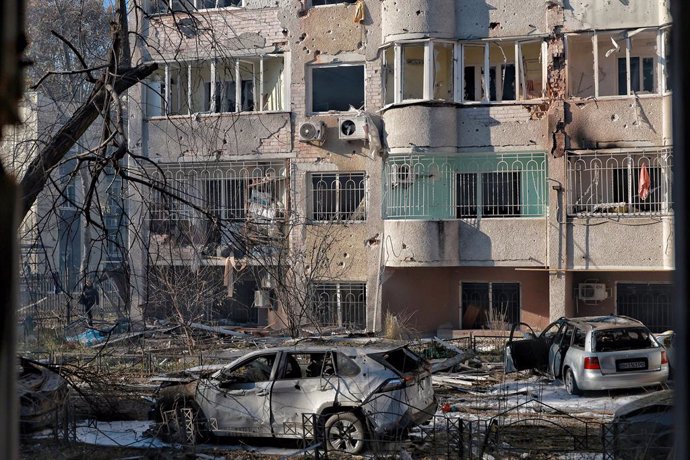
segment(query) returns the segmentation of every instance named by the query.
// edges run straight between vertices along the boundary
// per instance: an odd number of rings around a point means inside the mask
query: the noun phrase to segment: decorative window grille
[[[199,226],[207,232],[212,225],[222,222],[226,223],[251,220],[272,220],[282,216],[287,172],[284,162],[274,162],[229,162],[213,169],[192,165],[177,169],[166,170],[164,178],[157,173],[152,174],[152,203],[149,210],[151,231],[155,233],[169,233],[174,229],[181,231]]]
[[[385,168],[384,205],[385,219],[431,219],[436,220],[487,217],[531,217],[544,216],[546,211],[546,159],[543,153],[513,154],[472,156],[460,155],[453,156],[419,155],[389,157]]]
[[[364,173],[311,173],[312,193],[312,207],[311,218],[315,221],[360,221],[366,219],[366,181]]]
[[[344,327],[350,329],[366,329],[366,283],[329,283],[318,283],[314,286],[313,301],[314,318],[322,327]]]
[[[572,152],[568,154],[568,214],[572,216],[601,215],[666,215],[672,213],[672,149],[662,149],[653,151],[599,152],[578,153]]]

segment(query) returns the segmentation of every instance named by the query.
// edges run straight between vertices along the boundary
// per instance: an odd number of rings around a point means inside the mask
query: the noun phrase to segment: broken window
[[[454,45],[451,43],[434,43],[433,47],[434,57],[434,77],[433,98],[439,100],[454,101]]]
[[[391,104],[395,102],[395,48],[392,46],[385,48],[383,55],[383,70],[384,92],[384,104]]]
[[[632,214],[668,214],[672,208],[671,191],[671,171],[672,155],[670,150],[662,150],[657,152],[619,153],[569,154],[568,161],[569,181],[572,185],[568,192],[568,211],[570,215],[614,214],[619,215]]]
[[[462,64],[463,74],[463,101],[494,101],[498,102],[539,98],[543,97],[543,76],[542,41],[517,42],[513,41],[494,41],[482,43],[463,43],[463,60]]]
[[[366,329],[366,283],[317,283],[313,288],[313,308],[315,319],[323,327],[344,327],[350,329]]]
[[[659,43],[663,48],[663,35],[661,31],[649,29],[638,29],[612,32],[596,32],[592,34],[574,34],[568,36],[568,70],[570,95],[576,97],[593,97],[623,95],[631,95],[641,93],[660,93],[661,83],[658,78],[661,52],[657,48]]]
[[[402,46],[402,82],[403,94],[402,99],[407,100],[424,99],[424,64],[425,44],[407,44]]]
[[[147,11],[151,14],[157,14],[173,12],[190,12],[197,9],[208,9],[230,7],[241,7],[245,6],[245,0],[148,0],[148,6]]]
[[[366,182],[364,173],[313,173],[311,177],[312,181],[312,219],[316,221],[357,221],[366,219]]]
[[[146,84],[146,113],[148,117],[206,112],[219,113],[243,111],[280,111],[284,109],[283,72],[284,66],[282,57],[272,56],[238,60],[227,60],[195,62],[174,66],[168,65],[155,73]]]
[[[521,205],[520,201],[521,193],[521,173],[517,171],[502,171],[486,173],[460,173],[456,175],[457,218],[472,217],[478,217],[521,216]],[[481,206],[476,205],[480,202]]]
[[[454,101],[454,43],[435,41],[404,43],[386,48],[383,52],[385,105],[398,102],[433,99],[450,101]]]
[[[311,352],[309,353],[287,353],[284,365],[280,376],[277,380],[295,379],[316,378],[326,377],[335,375],[334,360],[331,352]]]
[[[311,5],[313,6],[334,5],[334,4],[347,3],[351,4],[356,2],[358,0],[311,0]]]
[[[338,65],[336,66],[316,66],[311,68],[312,100],[312,112],[344,111],[361,110],[364,106],[364,65]]]
[[[226,388],[233,384],[254,383],[262,382],[270,380],[270,379],[276,356],[275,352],[267,355],[262,355],[242,364],[231,371],[224,371],[219,378],[221,387]]]
[[[498,329],[507,329],[512,324],[520,321],[520,283],[470,283],[462,282],[461,287],[462,317],[462,329],[479,329],[483,328]]]

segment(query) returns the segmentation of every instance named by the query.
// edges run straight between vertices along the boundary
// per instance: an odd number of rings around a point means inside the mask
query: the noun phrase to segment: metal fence
[[[642,150],[618,152],[601,151],[582,153],[572,152],[568,153],[568,184],[567,191],[568,215],[575,216],[617,215],[624,216],[649,215],[667,215],[671,213],[673,202],[671,193],[672,185],[672,148],[656,150]]]

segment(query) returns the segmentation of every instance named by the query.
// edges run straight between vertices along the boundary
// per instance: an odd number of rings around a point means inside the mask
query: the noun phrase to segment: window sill
[[[244,111],[240,112],[220,112],[216,113],[204,112],[197,112],[190,114],[173,114],[162,116],[157,116],[145,117],[145,120],[150,121],[157,121],[169,119],[182,119],[198,117],[205,118],[214,118],[228,116],[242,116],[261,115],[284,114],[290,114],[290,111]]]
[[[588,97],[568,96],[567,102],[589,102],[615,100],[638,99],[636,98],[644,99],[648,99],[659,98],[670,95],[672,92],[667,92],[665,93],[640,93],[633,95],[615,95],[599,96],[597,99],[593,96]]]
[[[311,225],[330,225],[328,224],[338,225],[345,224],[343,225],[358,224],[364,224],[368,221],[366,219],[362,220],[316,220],[310,219],[308,223]]]
[[[431,222],[444,222],[467,221],[475,221],[488,219],[493,221],[500,220],[526,220],[530,219],[539,220],[546,219],[546,215],[535,216],[485,216],[473,217],[451,218],[436,219],[427,217],[407,217],[403,216],[399,217],[383,217],[383,221],[408,221]]]
[[[545,99],[534,99],[514,101],[502,101],[498,102],[494,101],[465,101],[461,102],[449,101],[438,99],[421,99],[417,100],[408,100],[395,103],[390,103],[383,106],[378,112],[384,112],[393,108],[400,108],[415,105],[446,106],[467,107],[490,106],[513,106],[538,105],[543,103]]]

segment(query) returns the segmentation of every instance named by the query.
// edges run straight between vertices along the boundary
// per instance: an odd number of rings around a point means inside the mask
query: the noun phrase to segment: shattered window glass
[[[364,65],[342,65],[340,66],[312,67],[312,112],[318,112],[361,110],[364,106]]]
[[[354,221],[366,219],[366,185],[364,173],[313,173],[312,178],[312,219],[319,221],[329,221],[333,220]]]

